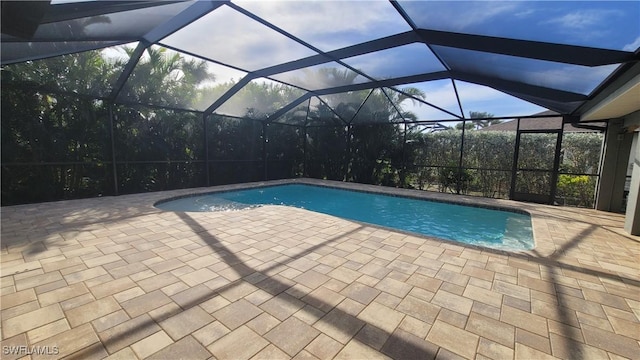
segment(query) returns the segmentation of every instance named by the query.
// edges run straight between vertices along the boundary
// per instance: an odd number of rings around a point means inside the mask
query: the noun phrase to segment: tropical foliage
[[[455,127],[456,129],[461,130],[464,126],[465,130],[476,130],[484,128],[492,125],[499,124],[503,121],[499,119],[491,119],[495,116],[492,113],[484,112],[470,111],[469,116],[470,121],[458,123]],[[472,120],[477,119],[479,120]]]
[[[160,190],[302,176],[495,197],[508,197],[516,135],[512,132],[477,131],[496,122],[489,113],[472,112],[465,128],[454,126],[445,131],[431,132],[419,124],[405,123],[417,120],[416,115],[404,110],[407,103],[427,96],[416,88],[364,90],[310,98],[277,119],[273,113],[303,95],[303,91],[281,83],[250,81],[209,117],[192,110],[205,109],[238,81],[219,82],[203,61],[186,57],[159,47],[148,49],[115,99],[109,98],[132,51],[125,48],[119,57],[94,51],[7,66],[2,69],[2,205]],[[570,175],[559,177],[558,193],[564,203],[590,207],[595,177],[584,175],[597,172],[602,136],[598,134],[568,134],[564,134],[562,171]],[[523,162],[535,168],[550,152],[551,140],[540,137],[525,141]],[[342,84],[354,81],[352,73],[325,69],[305,77],[321,84]],[[541,178],[523,182],[528,191],[539,191]]]

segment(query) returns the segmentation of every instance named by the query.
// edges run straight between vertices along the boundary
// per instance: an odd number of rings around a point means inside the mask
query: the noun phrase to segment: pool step
[[[527,216],[520,217],[509,217],[506,222],[505,231],[503,239],[503,243],[511,242],[515,242],[525,244],[532,244],[533,242],[532,237],[531,239],[532,234],[531,219]]]

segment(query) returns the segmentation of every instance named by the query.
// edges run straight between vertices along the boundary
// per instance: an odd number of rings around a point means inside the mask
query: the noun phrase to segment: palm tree
[[[503,121],[499,119],[491,119],[494,115],[490,113],[486,112],[479,112],[471,111],[469,115],[469,120],[464,123],[465,130],[476,130],[481,129],[495,124],[499,124]],[[463,125],[462,121],[456,125],[455,129],[461,130]]]
[[[110,91],[111,82],[117,75],[119,63],[103,58],[100,50],[94,50],[57,57],[9,65],[2,69],[2,163],[55,163],[41,166],[13,166],[8,172],[3,171],[3,204],[93,196],[106,192],[103,186],[104,179],[99,171],[108,159],[108,134],[106,116],[106,107],[102,101],[94,100],[90,96],[102,96]],[[94,172],[88,173],[86,168],[93,168]]]
[[[208,70],[206,61],[186,58],[179,53],[160,47],[154,46],[146,49],[146,57],[141,58],[125,85],[121,97],[145,104],[169,106],[187,109],[193,108],[200,98],[200,85],[215,78]],[[127,49],[127,53],[131,56],[134,49]]]
[[[501,123],[502,121],[498,119],[490,119],[494,117],[493,114],[486,112],[480,112],[470,111],[470,119],[483,119],[481,120],[474,120],[475,130],[487,127],[492,125]]]

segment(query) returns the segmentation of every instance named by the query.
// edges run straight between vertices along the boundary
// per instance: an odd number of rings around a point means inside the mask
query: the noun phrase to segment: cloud
[[[408,84],[396,87],[401,90],[404,88],[413,87],[418,89],[425,93],[427,102],[459,115],[459,108],[451,81],[447,79],[414,84]],[[402,103],[402,108],[406,111],[410,111],[416,114],[419,120],[433,120],[454,119],[455,117],[423,103],[414,102],[407,100]]]
[[[580,30],[589,28],[598,23],[601,17],[598,13],[591,11],[580,11],[563,15],[563,16],[554,18],[546,21],[547,23],[559,25],[568,28]]]
[[[348,58],[342,60],[347,64],[377,79],[414,75],[446,70],[444,67],[427,46],[421,43],[415,43],[406,45]]]
[[[213,63],[208,62],[208,71],[214,75],[215,79],[215,83],[218,83],[236,82],[242,78],[247,74],[243,72],[232,68]]]
[[[625,45],[622,50],[634,52],[640,47],[640,36],[638,36],[634,41],[630,43]]]
[[[572,65],[556,66],[552,68],[541,68],[537,69],[530,67],[531,71],[523,72],[521,80],[526,83],[552,88],[579,93],[587,95],[611,74],[618,66],[617,64],[594,67],[589,67]]]
[[[601,37],[607,34],[601,31],[608,28],[610,24],[614,21],[611,19],[623,15],[620,10],[610,9],[585,9],[574,11],[542,22],[542,24],[548,24],[553,25],[570,32],[575,35],[580,35],[584,37]]]
[[[489,112],[499,117],[504,116],[523,116],[535,114],[545,110],[544,108],[488,87],[456,80],[456,85],[466,117],[472,111]],[[455,113],[459,113],[459,109],[455,94],[450,80],[435,81],[417,84],[407,84],[406,87],[417,87],[426,93],[426,101]],[[450,115],[424,104],[420,105],[407,101],[402,104],[404,110],[414,112],[420,120],[442,120],[455,119]]]
[[[184,28],[164,39],[160,42],[177,48],[200,54],[204,57],[251,71],[317,54],[310,49],[274,31],[227,6],[223,6],[211,13],[188,25]]]
[[[489,87],[479,85],[460,81],[456,81],[456,86],[461,99],[462,105],[466,115],[471,111],[489,112],[497,116],[520,116],[534,114],[546,110],[541,107],[504,93]]]
[[[319,1],[315,2],[303,1],[233,1],[239,6],[297,37],[324,51],[328,51],[366,41],[411,30],[409,26],[388,1]]]
[[[522,3],[514,2],[478,1],[407,1],[401,3],[401,5],[418,26],[433,29],[463,32],[469,32],[481,29],[485,26],[491,25],[505,17],[520,13],[524,7]]]
[[[526,18],[530,17],[539,11],[532,9],[526,9],[524,10],[523,10],[514,14],[515,17],[522,18]]]

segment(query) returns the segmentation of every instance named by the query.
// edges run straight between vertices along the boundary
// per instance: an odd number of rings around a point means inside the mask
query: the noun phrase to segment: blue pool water
[[[308,185],[293,184],[197,195],[159,203],[155,206],[164,210],[181,211],[225,211],[236,210],[263,205],[287,205],[358,221],[470,244],[508,250],[521,250],[532,249],[534,245],[530,216],[513,212],[489,209],[400,197]]]

